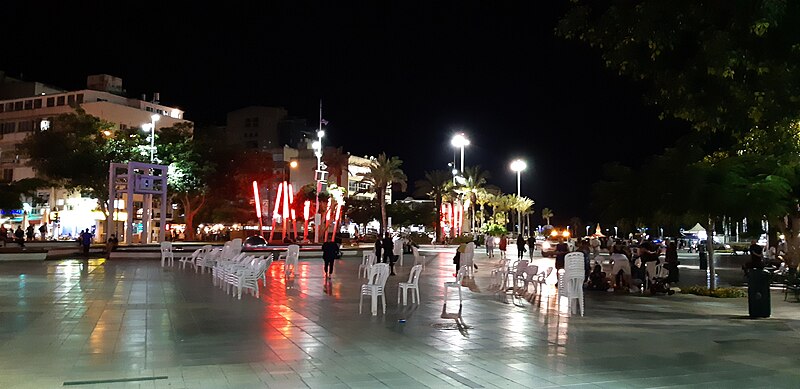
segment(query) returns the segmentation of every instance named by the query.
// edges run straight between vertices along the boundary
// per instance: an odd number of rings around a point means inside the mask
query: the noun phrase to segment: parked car
[[[714,241],[714,250],[730,250],[731,248],[732,247],[728,244],[724,244],[719,242]],[[701,245],[705,245],[707,244],[707,240],[702,240],[698,243]]]

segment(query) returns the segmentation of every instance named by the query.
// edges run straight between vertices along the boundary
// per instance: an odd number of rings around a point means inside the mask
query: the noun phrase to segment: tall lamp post
[[[470,144],[469,138],[468,140],[463,133],[457,133],[451,140],[451,145],[457,148],[460,148],[460,158],[461,156],[460,173],[464,173],[464,148]]]
[[[322,138],[324,137],[325,133],[322,127],[325,122],[322,116],[322,102],[320,99],[319,122],[319,127],[317,133],[318,139],[312,143],[312,148],[317,159],[317,168],[315,176],[317,184],[316,189],[315,212],[314,218],[315,222],[314,228],[315,232],[314,239],[315,243],[320,243],[320,234],[321,214],[319,208],[319,194],[322,189],[322,184],[325,179],[324,174],[324,168],[321,159],[323,154],[322,149]]]
[[[513,160],[510,165],[511,170],[516,172],[517,176],[517,195],[519,199],[521,196],[521,172],[526,169],[527,166],[524,160],[518,159]],[[518,234],[522,234],[521,225],[521,212],[518,208]]]
[[[160,119],[160,115],[154,113],[151,117],[151,123],[146,123],[141,126],[145,131],[150,131],[150,142],[151,140],[150,148],[150,162],[153,163],[155,162],[154,154],[155,150],[155,142],[154,144],[155,136],[155,123]]]
[[[146,234],[144,242],[149,243],[151,242],[151,217],[152,195],[148,194],[144,194],[143,217],[142,223]],[[155,123],[160,119],[160,115],[154,114],[150,116],[152,122],[143,124],[142,127],[145,131],[150,130],[150,162],[151,164],[155,163]]]

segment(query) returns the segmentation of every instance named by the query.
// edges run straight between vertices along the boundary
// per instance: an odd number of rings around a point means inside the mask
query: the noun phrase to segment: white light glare
[[[465,137],[463,133],[459,133],[454,136],[451,141],[452,146],[457,147],[461,147],[468,146],[471,142]]]
[[[523,160],[517,159],[513,161],[512,161],[510,165],[511,170],[517,172],[521,171],[526,169],[527,165],[526,164]]]

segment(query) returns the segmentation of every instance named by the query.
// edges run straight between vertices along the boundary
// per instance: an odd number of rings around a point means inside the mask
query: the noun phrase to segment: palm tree
[[[402,161],[397,157],[387,157],[385,153],[381,153],[378,157],[372,160],[369,167],[370,171],[363,175],[363,181],[370,184],[370,192],[375,193],[381,208],[381,220],[380,227],[382,236],[386,231],[387,218],[386,207],[386,193],[390,185],[395,184],[399,185],[401,191],[405,191],[407,187],[407,177],[400,168]]]
[[[471,222],[471,231],[474,232],[475,228],[475,207],[477,200],[477,194],[479,190],[481,190],[486,183],[489,176],[488,171],[482,170],[480,165],[477,166],[464,168],[464,178],[458,190],[465,198],[469,202],[464,201],[469,205],[469,211]]]
[[[452,176],[450,172],[439,170],[435,170],[430,172],[425,172],[425,178],[415,182],[415,195],[420,196],[427,196],[434,200],[436,217],[434,219],[435,237],[437,242],[441,240],[441,209],[444,197],[449,197],[449,194],[452,190]]]
[[[342,147],[334,148],[329,146],[322,155],[322,160],[326,165],[331,178],[336,177],[336,184],[341,187],[342,185],[342,175],[348,171],[349,160],[350,154],[343,151]]]
[[[520,230],[523,235],[525,230],[522,219],[522,215],[527,214],[532,208],[534,204],[533,200],[523,196],[521,197],[514,196],[515,203],[514,204],[514,209],[517,210],[519,219],[518,222],[520,225]]]
[[[547,221],[547,225],[550,225],[550,220],[554,215],[552,210],[548,208],[543,208],[541,212],[542,212],[542,218]]]
[[[506,226],[508,222],[507,212],[513,209],[514,204],[513,195],[504,195],[500,194],[494,196],[490,204],[493,210],[493,218],[495,223],[504,226]]]

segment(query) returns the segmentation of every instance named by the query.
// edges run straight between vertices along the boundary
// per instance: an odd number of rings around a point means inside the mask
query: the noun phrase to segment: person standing
[[[332,277],[335,259],[339,250],[339,246],[336,242],[332,241],[327,241],[322,244],[322,251],[323,255],[324,267],[325,279],[329,279]]]
[[[679,263],[678,256],[678,247],[676,242],[670,242],[666,249],[665,256],[665,264],[664,266],[669,272],[665,282],[674,283],[679,282],[679,272],[678,267]]]
[[[529,257],[532,261],[534,253],[534,250],[536,246],[536,239],[534,235],[533,235],[528,238],[527,242],[529,251]]]
[[[486,250],[488,257],[493,258],[493,253],[495,244],[494,239],[495,238],[488,234],[486,234],[484,238],[486,249]]]
[[[384,263],[390,263],[393,257],[393,249],[394,245],[390,234],[387,231],[382,241],[383,256],[382,261]]]
[[[85,255],[89,255],[90,244],[91,246],[92,235],[89,231],[87,228],[82,235],[81,239],[83,246],[83,251]]]
[[[500,236],[498,246],[500,253],[500,258],[502,259],[507,258],[506,255],[507,243],[508,245],[508,239],[505,234],[504,234]]]
[[[393,246],[392,255],[390,259],[390,275],[395,275],[394,266],[395,262],[399,260],[400,256],[403,255],[404,245],[404,239],[398,235],[392,242]]]
[[[35,236],[34,228],[32,224],[29,224],[27,228],[26,229],[26,237],[27,241],[33,241]]]
[[[597,262],[597,257],[599,256],[600,252],[601,243],[599,239],[595,237],[590,239],[589,244],[591,251],[591,259]]]
[[[556,270],[564,269],[565,265],[565,257],[568,252],[569,254],[569,245],[565,242],[563,237],[559,237],[558,242],[560,242],[556,245],[555,252],[556,257],[555,262],[555,266]]]
[[[589,276],[592,268],[590,262],[592,250],[590,246],[590,240],[582,239],[579,248],[576,250],[583,253],[584,266],[585,274],[585,282],[589,280]]]
[[[517,239],[516,243],[518,251],[518,260],[522,260],[524,256],[526,249],[525,247],[526,241],[523,235],[520,234]]]
[[[42,224],[39,228],[40,235],[40,239],[43,241],[46,240],[47,230],[47,225],[43,223]]]
[[[2,239],[3,246],[5,247],[8,241],[8,231],[5,227],[4,225],[0,225],[0,239]]]
[[[18,226],[14,233],[15,240],[20,246],[21,247],[25,247],[25,243],[24,240],[25,236],[25,232],[22,230],[21,225],[18,225]]]
[[[378,237],[375,242],[374,245],[374,253],[376,258],[376,262],[380,262],[382,257],[382,240]]]

